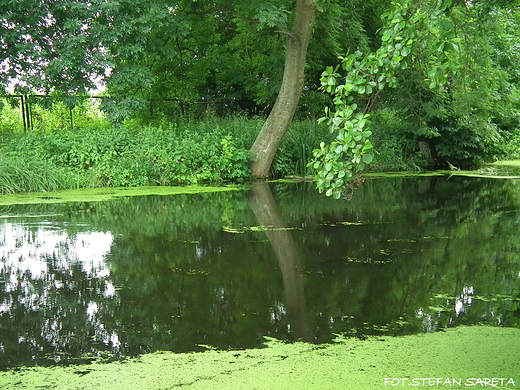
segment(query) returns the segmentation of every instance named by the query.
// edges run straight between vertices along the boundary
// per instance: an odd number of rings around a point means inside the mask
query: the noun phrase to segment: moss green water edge
[[[85,188],[53,192],[0,195],[0,205],[23,204],[60,203],[68,202],[105,201],[119,197],[134,196],[159,195],[191,194],[207,192],[216,192],[248,189],[244,186],[227,186],[223,187],[189,186],[183,187],[163,186],[145,186],[141,187],[116,187],[94,188]]]
[[[436,388],[443,387],[452,389],[485,388],[515,389],[520,387],[520,329],[476,326],[448,329],[443,332],[396,337],[374,337],[364,340],[339,338],[334,344],[318,345],[302,343],[287,344],[276,340],[267,340],[266,348],[230,351],[209,351],[196,353],[176,354],[169,352],[157,352],[121,362],[50,368],[24,368],[0,373],[0,389],[68,389],[152,390],[181,388],[186,389],[233,389],[292,390],[351,389],[355,390],[395,388]]]
[[[498,161],[491,164],[489,165],[507,166],[509,166],[520,167],[520,160],[504,160],[502,161]]]
[[[373,179],[377,178],[398,177],[411,177],[446,176],[460,176],[480,178],[501,179],[520,179],[520,176],[516,175],[500,175],[486,168],[501,167],[520,167],[520,160],[506,160],[502,161],[499,161],[489,164],[481,169],[472,171],[458,170],[417,171],[406,171],[384,172],[370,172],[363,175],[364,177]],[[313,176],[302,176],[292,175],[276,181],[282,182],[301,181],[313,181]]]
[[[117,187],[95,188],[83,188],[53,192],[20,194],[0,195],[0,205],[23,204],[54,203],[92,201],[103,201],[124,196],[167,195],[222,191],[241,190],[249,188],[245,186],[226,186],[222,187],[198,186],[173,187],[171,186],[144,186],[142,187]],[[444,171],[422,172],[390,172],[368,173],[364,175],[368,178],[396,177],[433,176],[450,176],[452,175],[504,179],[520,179],[520,176],[502,176],[492,175],[475,171]],[[520,167],[520,160],[507,160],[493,163],[489,166],[501,166]],[[275,181],[312,181],[314,177],[308,176],[287,176],[285,179]]]

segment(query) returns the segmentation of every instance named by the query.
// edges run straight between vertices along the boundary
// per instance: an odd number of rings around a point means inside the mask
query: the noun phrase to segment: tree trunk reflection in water
[[[280,212],[267,182],[255,182],[253,186],[251,202],[252,208],[260,225],[268,227],[265,232],[277,257],[279,263],[283,278],[286,308],[290,324],[294,332],[295,338],[307,342],[314,342],[314,336],[309,320],[305,299],[303,281],[303,271],[296,246],[290,232],[286,229]]]

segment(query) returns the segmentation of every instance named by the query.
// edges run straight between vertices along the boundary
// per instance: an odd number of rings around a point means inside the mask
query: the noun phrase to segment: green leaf
[[[363,154],[363,161],[365,164],[369,164],[373,161],[374,155],[371,153],[365,153],[367,154]]]
[[[345,133],[343,129],[340,129],[340,130],[336,138],[336,139],[340,141],[344,141],[345,139]]]

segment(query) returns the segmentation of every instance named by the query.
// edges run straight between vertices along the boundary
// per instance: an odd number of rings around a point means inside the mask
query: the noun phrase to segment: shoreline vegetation
[[[224,118],[210,117],[198,123],[181,125],[170,123],[151,126],[141,126],[133,122],[119,126],[107,124],[104,120],[92,121],[92,127],[86,126],[71,130],[58,130],[53,127],[28,132],[0,131],[0,195],[31,193],[47,193],[74,189],[164,186],[213,186],[242,185],[250,182],[250,153],[248,149],[262,125],[263,118],[251,119],[239,116]],[[496,172],[505,169],[513,172],[520,164],[513,152],[509,160],[486,165],[475,171],[465,171],[452,166],[453,170],[430,172],[419,153],[391,143],[383,136],[374,134],[374,144],[378,153],[365,176],[394,175],[440,174],[509,178],[519,178],[514,174]],[[310,120],[295,121],[279,149],[272,167],[271,176],[276,179],[289,177],[311,181],[316,172],[308,164],[312,159],[312,151],[322,141],[329,141],[332,136],[327,128]]]
[[[79,202],[91,202],[104,201],[119,197],[157,195],[170,195],[245,190],[251,187],[247,184],[229,184],[217,186],[196,184],[184,186],[154,186],[118,187],[77,188],[46,192],[27,192],[4,194],[0,194],[0,206],[19,204],[33,204]],[[365,174],[366,178],[373,179],[388,177],[446,176],[460,176],[496,179],[520,179],[520,171],[515,175],[503,175],[492,168],[478,171],[430,171],[418,172],[408,171],[386,172],[374,172]],[[489,167],[509,167],[516,168],[520,167],[520,160],[507,160],[490,164]],[[297,182],[302,181],[313,181],[313,176],[289,175],[277,181]]]
[[[0,373],[0,387],[13,390],[42,388],[60,390],[82,389],[89,390],[153,390],[179,388],[186,389],[256,389],[269,390],[336,389],[347,390],[395,388],[410,386],[423,389],[443,387],[453,389],[480,388],[513,389],[520,387],[520,329],[483,326],[461,326],[440,332],[394,337],[370,337],[366,340],[339,337],[331,344],[286,343],[272,339],[266,339],[265,348],[241,350],[222,351],[210,349],[204,352],[177,354],[169,352],[158,352],[118,362],[52,367],[19,368]]]

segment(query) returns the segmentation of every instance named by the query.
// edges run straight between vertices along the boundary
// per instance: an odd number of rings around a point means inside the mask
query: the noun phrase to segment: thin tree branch
[[[285,35],[286,35],[290,38],[294,40],[296,37],[292,32],[282,26],[278,26],[279,29],[274,31],[274,32],[279,33]]]

